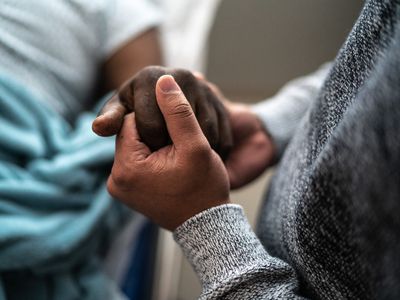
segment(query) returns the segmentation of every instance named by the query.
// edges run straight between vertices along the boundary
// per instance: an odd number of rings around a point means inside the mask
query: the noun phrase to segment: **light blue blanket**
[[[58,300],[83,299],[110,299],[108,292],[112,284],[100,269],[100,249],[106,245],[126,214],[126,210],[112,201],[105,188],[105,181],[110,169],[114,153],[114,140],[97,137],[91,130],[91,123],[95,116],[94,112],[80,115],[73,128],[62,118],[43,104],[38,98],[21,85],[0,74],[0,277],[0,299],[54,299]]]

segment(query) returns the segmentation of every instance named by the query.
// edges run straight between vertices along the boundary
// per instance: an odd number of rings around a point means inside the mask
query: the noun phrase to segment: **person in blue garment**
[[[157,28],[163,18],[159,9],[147,0],[81,0],[34,1],[18,0],[0,0],[0,126],[2,135],[0,143],[0,211],[0,299],[124,299],[116,285],[105,275],[100,254],[105,249],[127,215],[111,201],[111,197],[106,193],[104,183],[106,174],[113,159],[113,141],[97,138],[91,131],[91,122],[97,112],[91,110],[101,96],[119,87],[123,82],[145,66],[163,63]]]
[[[229,113],[233,137],[233,147],[225,161],[213,150],[195,116],[190,97],[175,78],[169,74],[158,77],[155,86],[155,100],[165,121],[171,143],[155,151],[144,142],[146,138],[139,131],[138,115],[127,113],[116,139],[116,156],[107,184],[109,193],[130,207],[145,214],[161,226],[172,231],[175,239],[198,275],[203,289],[199,299],[400,299],[400,138],[400,2],[390,0],[367,0],[350,34],[331,65],[284,88],[275,98],[250,108],[221,99]],[[260,212],[257,234],[253,232],[241,207],[231,203],[228,189],[241,187],[278,161],[278,165]]]
[[[2,134],[0,140],[0,260],[0,299],[126,299],[116,284],[104,271],[104,254],[126,220],[131,216],[128,210],[114,202],[106,190],[106,178],[114,157],[114,140],[97,137],[90,129],[101,104],[105,104],[92,128],[100,135],[107,136],[118,131],[123,121],[117,118],[133,108],[141,121],[142,134],[150,135],[162,118],[157,107],[147,102],[149,86],[155,85],[154,74],[166,73],[174,74],[193,96],[192,105],[197,108],[197,116],[213,146],[221,153],[226,153],[230,143],[220,144],[217,132],[222,131],[229,139],[230,133],[226,111],[207,85],[185,70],[154,67],[142,70],[144,66],[162,64],[157,28],[162,18],[158,9],[147,0],[101,0],[91,1],[69,0],[45,1],[4,1],[0,2],[0,126]],[[96,101],[100,96],[117,89],[118,93],[108,101]],[[133,249],[115,249],[116,245],[111,249],[118,254],[122,252],[131,257]],[[158,135],[147,139],[153,147],[160,147]],[[134,91],[136,98],[123,102],[124,90],[130,96]],[[128,278],[122,286],[137,286],[138,282],[130,284]],[[164,122],[157,128],[166,131]],[[105,265],[110,266],[114,261],[108,259]],[[215,127],[218,119],[221,126]],[[127,80],[136,74],[133,80]]]

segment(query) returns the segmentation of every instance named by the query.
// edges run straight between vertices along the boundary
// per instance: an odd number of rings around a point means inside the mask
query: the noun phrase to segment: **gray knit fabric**
[[[359,18],[333,64],[327,79],[284,153],[260,214],[258,237],[251,230],[241,208],[235,205],[218,206],[203,212],[182,224],[174,233],[176,240],[199,276],[203,287],[202,299],[400,299],[400,21],[400,1],[383,1],[371,0],[366,2]]]
[[[326,78],[332,64],[326,63],[313,73],[309,75],[295,79],[287,83],[275,96],[271,98],[256,104],[251,107],[252,111],[258,115],[272,138],[277,149],[277,158],[280,158],[283,152],[305,114],[315,100]]]

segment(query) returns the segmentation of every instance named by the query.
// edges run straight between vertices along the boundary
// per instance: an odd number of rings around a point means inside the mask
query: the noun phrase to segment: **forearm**
[[[330,69],[330,64],[325,64],[315,72],[307,76],[296,79],[287,84],[273,97],[257,104],[252,107],[253,112],[257,114],[261,120],[274,141],[278,153],[278,157],[282,153],[302,118],[316,97]]]
[[[158,28],[151,28],[121,47],[104,62],[101,73],[101,77],[102,92],[107,92],[118,88],[127,80],[140,70],[149,65],[162,65],[162,57],[159,39]]]
[[[252,230],[240,206],[230,204],[211,208],[191,218],[175,230],[174,238],[181,247],[183,252],[193,267],[200,279],[203,289],[200,299],[295,299],[300,298],[297,294],[298,283],[293,268],[283,261],[268,254]]]

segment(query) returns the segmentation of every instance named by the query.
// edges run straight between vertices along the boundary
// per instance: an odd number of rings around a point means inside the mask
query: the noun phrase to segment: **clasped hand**
[[[116,134],[122,126],[123,119],[126,114],[134,111],[136,114],[136,123],[139,134],[143,142],[152,150],[157,150],[171,143],[164,119],[156,100],[155,88],[157,80],[163,75],[171,75],[176,80],[198,120],[200,126],[211,146],[221,157],[226,158],[233,144],[231,129],[227,112],[222,103],[218,100],[216,95],[205,81],[197,78],[189,71],[182,69],[171,69],[155,66],[145,68],[139,72],[131,79],[126,82],[113,97],[103,108],[99,116],[93,124],[93,130],[98,134],[102,136],[108,136]]]
[[[101,114],[93,123],[94,132],[103,135],[110,135],[117,132],[115,160],[107,184],[110,194],[150,218],[162,227],[173,230],[194,215],[213,206],[229,203],[229,192],[230,182],[235,187],[239,187],[256,177],[271,163],[273,156],[273,149],[271,141],[257,118],[246,107],[234,105],[222,100],[222,96],[213,86],[185,71],[184,75],[165,75],[165,69],[154,67],[145,69],[123,87],[105,106]],[[245,163],[247,155],[251,155],[249,164]],[[210,101],[204,106],[198,105],[202,101]],[[180,84],[175,81],[174,77],[180,78]],[[227,159],[224,166],[221,156]],[[157,70],[156,74],[149,74],[152,70]],[[148,84],[153,84],[153,87],[145,88]]]

